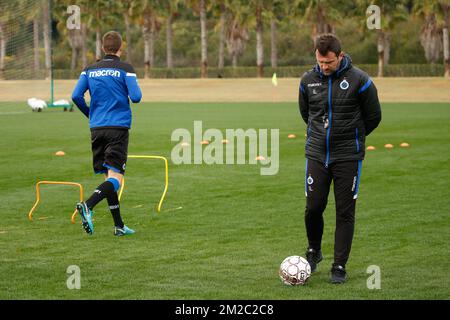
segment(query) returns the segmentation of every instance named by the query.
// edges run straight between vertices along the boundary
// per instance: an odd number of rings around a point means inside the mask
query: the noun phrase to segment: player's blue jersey
[[[113,55],[106,55],[104,59],[88,67],[82,71],[77,84],[72,94],[72,99],[82,113],[86,115],[89,119],[90,128],[107,127],[122,127],[131,128],[132,116],[129,100],[129,97],[133,103],[137,103],[141,100],[142,94],[138,84],[136,74],[133,68],[130,64],[120,61],[120,57]],[[88,89],[91,99],[89,108],[83,96]]]

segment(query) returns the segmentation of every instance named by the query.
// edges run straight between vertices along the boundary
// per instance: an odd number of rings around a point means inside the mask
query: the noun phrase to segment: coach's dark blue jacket
[[[115,55],[106,55],[103,59],[94,64],[89,66],[82,71],[78,82],[72,94],[72,100],[84,115],[89,118],[89,122],[90,128],[107,127],[122,127],[131,128],[132,115],[130,107],[129,97],[133,103],[137,103],[141,100],[142,94],[137,81],[136,74],[133,68],[130,64],[120,61],[119,57]],[[88,89],[91,97],[90,107],[88,107],[83,96]]]

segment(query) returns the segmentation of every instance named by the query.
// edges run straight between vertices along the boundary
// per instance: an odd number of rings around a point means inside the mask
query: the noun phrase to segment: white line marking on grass
[[[30,112],[25,112],[25,111],[23,112],[0,112],[0,116],[5,115],[12,115],[23,114],[28,113]]]

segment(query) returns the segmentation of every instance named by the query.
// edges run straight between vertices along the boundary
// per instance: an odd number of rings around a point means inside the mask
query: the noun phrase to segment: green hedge
[[[444,75],[444,69],[443,65],[429,64],[400,64],[396,65],[387,65],[384,69],[384,76],[389,77],[440,77]],[[253,78],[257,76],[257,67],[237,67],[239,68],[226,67],[221,71],[217,68],[210,67],[208,70],[208,78]],[[164,68],[153,68],[150,72],[150,78],[200,78],[201,72],[200,68],[175,68],[171,70]],[[313,66],[285,66],[276,68],[264,67],[264,77],[271,77],[275,71],[278,77],[292,77],[297,78],[302,76],[305,71],[309,70]],[[378,70],[378,66],[374,64],[363,64],[357,66],[367,72],[370,76],[377,77]],[[137,68],[136,71],[139,78],[144,78],[144,68]]]
[[[399,65],[388,65],[384,67],[384,76],[389,77],[440,77],[444,75],[444,69],[443,65],[429,64],[403,64]],[[208,70],[208,78],[252,78],[257,76],[257,71],[256,67],[237,67],[239,68],[226,67],[221,71],[217,68],[210,67]],[[200,68],[178,68],[171,70],[164,68],[153,68],[150,73],[150,78],[199,78],[201,73]],[[275,69],[270,67],[264,67],[264,77],[271,77],[275,71],[278,77],[292,77],[296,78],[301,77],[305,71],[309,70],[313,66],[287,66],[279,67]],[[367,72],[371,76],[375,77],[378,73],[378,66],[373,64],[363,64],[357,66]],[[144,69],[137,68],[136,71],[139,78],[144,78]]]
[[[389,77],[441,77],[444,73],[444,67],[440,64],[395,64],[385,66],[384,71],[384,76]],[[253,78],[257,76],[257,71],[256,67],[236,67],[238,68],[226,67],[221,71],[217,68],[209,67],[208,72],[208,78]],[[164,68],[153,68],[150,72],[150,78],[154,78],[158,79],[165,78],[200,78],[200,68],[175,68],[171,70]],[[296,78],[300,77],[303,73],[311,68],[311,66],[285,66],[276,68],[264,67],[264,77],[271,77],[275,71],[278,77],[292,77]],[[5,70],[3,76],[5,80],[20,79],[43,79],[45,76],[45,71],[41,70],[36,74],[28,70]],[[54,79],[78,79],[80,70],[54,69]],[[357,66],[373,77],[377,76],[378,65],[374,64],[362,64]],[[145,70],[142,68],[136,68],[138,78],[144,78]]]

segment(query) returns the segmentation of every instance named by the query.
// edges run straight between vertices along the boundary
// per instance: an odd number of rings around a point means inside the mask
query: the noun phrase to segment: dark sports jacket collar
[[[103,59],[104,60],[115,60],[120,61],[120,57],[116,56],[118,55],[106,54]]]
[[[347,54],[346,53],[340,63],[338,70],[333,73],[332,75],[336,75],[338,77],[345,71],[351,68],[352,66],[352,62],[351,57]],[[325,76],[322,72],[318,63],[316,63],[313,68],[314,71],[319,73],[321,77],[324,77]]]

